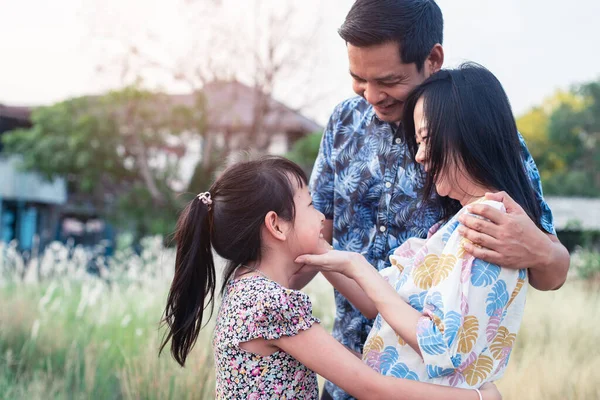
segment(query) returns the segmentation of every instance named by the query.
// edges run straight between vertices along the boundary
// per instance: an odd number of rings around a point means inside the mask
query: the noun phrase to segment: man
[[[397,134],[403,113],[404,101],[411,90],[441,68],[444,60],[443,42],[443,19],[441,11],[433,0],[356,0],[338,33],[346,42],[354,91],[359,95],[340,103],[335,109],[326,128],[311,179],[311,189],[315,207],[327,217],[324,234],[336,249],[361,252],[378,271],[389,266],[389,254],[411,236],[425,237],[428,229],[438,220],[439,211],[431,206],[424,209],[419,202],[419,182],[413,168],[405,168],[408,150]],[[488,197],[503,202],[507,210],[505,215],[485,205],[474,205],[471,212],[486,218],[465,217],[462,221],[461,233],[475,244],[465,246],[466,251],[483,260],[510,268],[529,268],[530,284],[540,290],[558,289],[564,282],[569,265],[569,254],[555,236],[550,209],[543,200],[539,174],[523,141],[523,152],[527,167],[543,211],[542,225],[547,232],[540,231],[519,205],[503,192]],[[336,317],[332,334],[351,350],[360,353],[372,323],[336,291]],[[322,398],[347,399],[352,398],[328,381]],[[309,274],[298,276],[294,284],[297,289],[303,286],[313,277]]]

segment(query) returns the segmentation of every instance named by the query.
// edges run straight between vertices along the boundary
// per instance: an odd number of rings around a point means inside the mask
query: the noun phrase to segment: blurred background
[[[205,190],[226,164],[262,153],[285,155],[311,171],[323,129],[335,104],[352,95],[345,45],[336,33],[353,0],[59,0],[0,0],[0,303],[0,399],[211,399],[214,387],[210,321],[185,369],[180,369],[167,353],[158,359],[159,322],[173,267],[172,232],[179,209],[195,195]],[[600,98],[600,54],[597,49],[599,2],[595,0],[550,1],[534,0],[439,0],[445,20],[445,65],[450,68],[468,60],[483,64],[501,80],[509,96],[518,125],[539,167],[547,200],[553,210],[559,237],[572,254],[571,275],[562,290],[549,293],[530,292],[526,315],[508,371],[499,384],[505,399],[600,399],[600,324]],[[318,278],[307,289],[324,324],[330,329],[335,308],[330,286]]]

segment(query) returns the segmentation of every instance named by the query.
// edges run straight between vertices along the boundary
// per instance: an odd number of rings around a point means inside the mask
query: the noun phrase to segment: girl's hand
[[[502,400],[502,396],[501,394],[494,383],[489,382],[484,384],[484,385],[480,387],[480,391],[484,400]]]
[[[294,261],[299,264],[306,264],[305,268],[312,267],[321,272],[336,272],[351,277],[355,267],[360,264],[360,258],[365,258],[358,253],[334,250],[329,250],[328,252],[319,255],[311,254],[301,255]]]

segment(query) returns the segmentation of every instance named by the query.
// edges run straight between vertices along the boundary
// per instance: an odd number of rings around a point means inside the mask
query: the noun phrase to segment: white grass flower
[[[35,341],[37,339],[40,327],[40,320],[38,319],[36,319],[33,324],[32,326],[31,333],[31,340]]]
[[[130,314],[128,314],[122,319],[121,323],[121,327],[127,327],[131,321],[132,319]]]
[[[76,315],[79,318],[81,318],[86,308],[87,304],[89,288],[86,284],[81,287],[81,294],[80,301],[77,308]]]
[[[46,306],[52,299],[54,292],[57,288],[58,286],[56,282],[57,281],[52,281],[48,287],[45,293],[41,299],[39,300],[38,305],[40,312],[43,312]]]

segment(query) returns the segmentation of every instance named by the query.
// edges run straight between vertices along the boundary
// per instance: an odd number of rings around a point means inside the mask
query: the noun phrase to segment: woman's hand
[[[311,254],[301,255],[294,261],[299,264],[305,264],[303,268],[314,268],[321,272],[335,272],[343,274],[351,278],[356,268],[361,265],[361,259],[365,258],[358,253],[334,250],[329,250],[328,252],[319,255]]]

